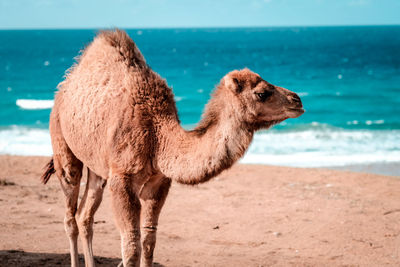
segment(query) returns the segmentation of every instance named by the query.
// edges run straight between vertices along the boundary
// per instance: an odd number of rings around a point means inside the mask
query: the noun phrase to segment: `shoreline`
[[[308,167],[292,166],[279,165],[272,164],[250,163],[241,163],[240,160],[234,165],[246,165],[278,167],[288,168],[311,169],[326,169],[333,170],[346,171],[360,173],[364,173],[380,175],[391,176],[398,178],[400,178],[400,161],[394,162],[377,162],[362,164],[353,164],[325,166]],[[0,154],[0,159],[7,157],[22,157],[30,158],[34,157],[45,158],[50,158],[50,156],[36,155],[20,155],[4,154]]]
[[[323,167],[324,168],[334,170],[348,171],[362,173],[367,173],[381,175],[392,176],[398,178],[400,178],[400,162],[377,162],[379,163],[357,164],[351,164],[343,166],[339,166]]]
[[[400,213],[398,207],[400,200],[400,180],[395,177],[328,169],[279,167],[275,166],[237,164],[208,182],[195,186],[187,186],[173,183],[160,217],[155,254],[155,266],[369,266],[400,266],[400,254],[398,249]],[[63,227],[64,207],[62,191],[56,178],[52,177],[47,185],[42,185],[38,180],[49,157],[0,156],[0,208],[4,216],[0,216],[0,266],[69,266],[68,243]],[[112,215],[109,190],[105,190],[104,199],[95,217],[93,246],[97,266],[117,265],[120,260],[120,239]],[[81,183],[81,195],[84,190],[86,180],[83,176]]]

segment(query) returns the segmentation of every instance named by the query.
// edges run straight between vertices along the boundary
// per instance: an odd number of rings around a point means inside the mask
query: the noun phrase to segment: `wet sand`
[[[371,174],[322,169],[308,169],[253,165],[236,165],[208,183],[192,187],[174,183],[161,214],[155,256],[156,266],[400,266],[400,178]],[[64,203],[57,179],[54,175],[46,186],[40,184],[39,177],[48,158],[37,157],[0,156],[0,266],[69,266],[68,242],[63,227]],[[95,218],[94,251],[98,266],[116,266],[120,260],[119,234],[114,224],[110,206],[109,192],[106,191],[104,200]]]
[[[355,164],[351,165],[339,166],[329,167],[329,169],[338,170],[343,170],[357,172],[369,173],[373,173],[382,175],[395,176],[400,179],[400,162],[392,162],[390,163],[381,163],[359,164]]]

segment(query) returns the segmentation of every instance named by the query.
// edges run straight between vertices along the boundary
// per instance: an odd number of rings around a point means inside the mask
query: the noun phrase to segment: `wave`
[[[320,127],[292,130],[272,130],[257,133],[248,151],[240,161],[241,163],[264,164],[299,167],[317,167],[340,166],[355,164],[364,164],[386,162],[400,162],[400,130],[351,130],[338,128]],[[34,155],[51,156],[52,152],[49,131],[45,129],[30,128],[19,126],[0,129],[0,154],[25,155]]]
[[[386,122],[382,119],[378,120],[366,120],[364,123],[366,125],[374,125],[372,124],[378,125],[383,124]],[[349,121],[345,124],[350,125],[356,125],[361,124],[364,122],[361,122],[357,120],[352,120],[354,121]]]
[[[19,99],[16,101],[16,105],[23,109],[31,110],[50,109],[52,108],[54,104],[54,100],[43,100],[25,99]]]
[[[256,134],[252,144],[241,162],[246,163],[265,164],[302,167],[315,167],[342,166],[352,164],[367,164],[377,162],[393,162],[400,161],[400,130],[352,130],[328,127],[317,127],[319,128],[296,131],[275,131],[263,132]]]
[[[52,151],[50,139],[49,131],[45,129],[35,129],[23,127],[16,126],[12,126],[12,127],[0,130],[0,154],[21,155],[31,155],[48,156],[52,155]]]
[[[240,161],[241,163],[250,164],[264,164],[282,166],[315,168],[324,167],[335,167],[351,165],[363,165],[375,163],[391,163],[400,161],[400,151],[390,151],[392,152],[381,151],[377,153],[370,153],[362,154],[364,153],[346,154],[337,154],[337,155],[327,152],[319,151],[321,152],[300,152],[287,155],[259,154],[255,154],[247,153]]]
[[[310,94],[307,92],[298,92],[298,94],[297,92],[298,96],[303,97],[307,96]]]

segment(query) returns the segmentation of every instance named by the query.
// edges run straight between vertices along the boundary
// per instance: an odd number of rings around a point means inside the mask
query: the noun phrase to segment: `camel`
[[[117,29],[99,33],[83,52],[75,65],[67,72],[65,80],[59,84],[50,118],[50,131],[53,155],[41,179],[45,184],[54,172],[58,178],[65,197],[66,212],[64,222],[70,245],[71,266],[78,266],[77,238],[79,233],[82,242],[86,266],[94,266],[92,244],[94,215],[101,202],[104,189],[107,183],[111,194],[113,213],[120,233],[123,266],[152,266],[159,214],[167,196],[172,180],[184,184],[192,185],[205,182],[231,166],[243,155],[251,142],[255,131],[268,128],[286,119],[299,117],[304,111],[299,96],[288,90],[271,84],[249,69],[235,70],[224,76],[216,88],[200,122],[193,130],[186,130],[181,127],[172,91],[164,80],[147,65],[144,58],[131,38],[123,31]],[[88,179],[83,197],[78,208],[78,196],[83,166],[88,168]]]

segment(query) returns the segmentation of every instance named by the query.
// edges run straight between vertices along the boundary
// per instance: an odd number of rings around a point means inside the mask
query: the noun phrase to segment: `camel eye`
[[[265,102],[272,94],[272,92],[270,91],[266,91],[262,93],[256,93],[258,98],[259,98],[260,101]]]

